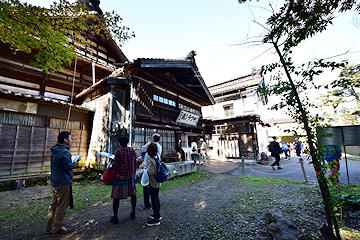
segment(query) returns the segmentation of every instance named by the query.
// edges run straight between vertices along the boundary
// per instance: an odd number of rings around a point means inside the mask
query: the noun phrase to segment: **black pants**
[[[279,165],[280,159],[280,155],[278,154],[272,154],[272,155],[275,159],[276,161],[272,164],[270,165],[272,166],[276,166],[274,165],[281,166]]]
[[[159,219],[160,215],[160,207],[159,192],[159,188],[154,188],[150,186],[149,188],[150,192],[151,199],[153,211],[154,217],[154,219]]]
[[[153,206],[150,203],[150,188],[146,186],[143,187],[144,202],[145,208],[150,208]]]

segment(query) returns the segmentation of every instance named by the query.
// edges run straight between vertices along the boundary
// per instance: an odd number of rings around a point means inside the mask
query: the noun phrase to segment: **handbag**
[[[116,171],[116,169],[112,167],[111,163],[109,163],[106,170],[101,179],[102,182],[106,184],[112,184],[114,180]]]
[[[141,183],[144,187],[145,186],[149,185],[149,178],[148,174],[147,169],[144,169],[143,172],[141,179]]]
[[[109,168],[108,170],[107,168],[103,176],[102,177],[101,181],[106,184],[112,184],[114,180],[115,176],[115,174],[116,170],[113,168]]]

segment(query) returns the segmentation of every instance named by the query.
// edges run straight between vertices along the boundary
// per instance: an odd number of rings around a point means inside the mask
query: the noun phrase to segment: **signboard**
[[[329,134],[333,134],[333,137],[324,137],[320,139],[319,138],[319,143],[323,145],[338,145],[343,144],[346,146],[360,146],[360,137],[359,139],[360,131],[360,126],[358,125],[353,125],[351,126],[347,126],[331,127],[327,129],[318,131],[318,134],[323,135]]]
[[[196,126],[200,118],[200,116],[195,114],[190,113],[183,110],[182,109],[176,121],[176,123],[182,123],[187,125]]]

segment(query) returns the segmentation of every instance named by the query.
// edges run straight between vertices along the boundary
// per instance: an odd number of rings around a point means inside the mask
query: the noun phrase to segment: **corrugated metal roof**
[[[61,100],[45,97],[40,96],[36,96],[22,93],[10,91],[8,90],[0,89],[0,94],[8,95],[18,97],[25,98],[31,100],[41,101],[48,102],[59,105],[66,106],[74,108],[81,110],[90,111],[94,111],[94,109],[83,106],[72,104],[68,102]]]

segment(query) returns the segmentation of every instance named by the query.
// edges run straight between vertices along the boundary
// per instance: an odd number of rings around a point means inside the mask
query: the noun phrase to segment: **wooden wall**
[[[45,173],[50,171],[50,160],[51,152],[50,148],[57,144],[57,137],[60,131],[64,131],[64,129],[15,125],[5,124],[0,124],[0,178],[8,178],[22,176],[32,174],[38,174]],[[72,143],[70,151],[72,155],[83,155],[81,161],[85,161],[87,154],[87,148],[89,141],[89,130],[66,130],[71,133],[72,139]]]

